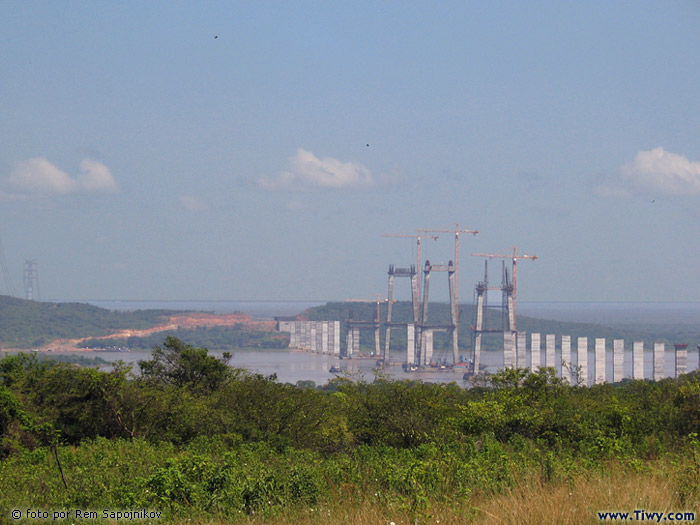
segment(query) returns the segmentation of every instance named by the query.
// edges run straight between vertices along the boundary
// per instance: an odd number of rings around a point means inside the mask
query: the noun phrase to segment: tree
[[[339,393],[334,395],[344,401],[344,410],[348,413],[349,429],[354,435],[357,442],[374,445],[381,444],[399,448],[411,448],[433,441],[447,438],[451,419],[457,416],[459,412],[456,407],[460,403],[463,392],[454,384],[433,384],[407,380],[397,381],[377,377],[371,385],[365,382],[337,382]]]
[[[188,387],[194,390],[212,392],[234,376],[233,370],[227,366],[232,354],[224,351],[222,359],[218,359],[208,354],[208,350],[204,348],[197,348],[185,343],[176,337],[168,336],[162,346],[154,346],[151,359],[146,361],[142,360],[138,362],[143,380],[151,383],[181,387]]]

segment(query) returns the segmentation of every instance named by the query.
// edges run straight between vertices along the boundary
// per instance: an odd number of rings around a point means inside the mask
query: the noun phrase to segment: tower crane
[[[417,257],[416,270],[420,273],[421,263],[421,239],[426,238],[436,240],[440,237],[433,235],[425,235],[421,232],[427,231],[418,229],[416,235],[406,234],[382,234],[381,237],[406,238],[415,238],[417,241],[417,246],[416,253]],[[420,279],[417,283],[419,298],[420,296]]]
[[[467,233],[476,235],[479,231],[461,228],[457,222],[454,229],[418,229],[419,233],[423,232],[434,233],[444,232],[447,233],[453,233],[455,237],[455,251],[452,269],[448,271],[449,286],[450,318],[450,325],[449,329],[452,338],[453,354],[453,363],[457,363],[459,354],[459,316],[460,312],[459,305],[459,283],[458,279],[459,271],[459,233]],[[423,323],[427,323],[427,316],[426,314],[429,300],[427,295],[428,287],[428,278],[430,269],[426,266],[424,299],[423,297],[424,316]]]
[[[512,314],[513,320],[511,330],[516,331],[516,325],[517,285],[517,263],[518,259],[535,260],[539,257],[535,255],[526,255],[528,254],[517,255],[517,247],[513,247],[513,254],[492,254],[474,253],[471,255],[476,256],[485,257],[491,259],[495,258],[510,259],[512,260],[512,281],[513,289],[512,296],[513,310]]]
[[[424,232],[437,233],[441,232],[450,233],[454,233],[455,237],[455,252],[454,256],[455,274],[455,295],[454,300],[455,304],[459,305],[459,278],[458,280],[459,272],[459,233],[466,233],[474,235],[478,234],[478,230],[460,229],[460,225],[457,223],[454,229],[419,229],[418,232]]]

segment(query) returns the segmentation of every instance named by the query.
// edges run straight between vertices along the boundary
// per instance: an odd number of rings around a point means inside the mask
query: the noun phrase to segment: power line
[[[1,238],[0,239],[0,265],[3,277],[5,288],[10,296],[17,297],[18,295],[16,289],[11,278],[6,260]]]

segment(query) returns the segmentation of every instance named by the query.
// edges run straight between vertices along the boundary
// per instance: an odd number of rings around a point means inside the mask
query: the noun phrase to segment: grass
[[[597,517],[599,511],[619,511],[632,513],[635,509],[650,512],[694,512],[700,516],[700,488],[693,479],[698,473],[684,464],[683,458],[669,457],[637,466],[624,465],[613,461],[599,469],[582,471],[570,476],[546,482],[542,473],[532,472],[513,486],[496,493],[479,493],[463,500],[443,498],[439,501],[430,500],[421,512],[412,511],[399,504],[384,504],[374,501],[371,494],[357,496],[354,490],[349,491],[349,499],[340,498],[341,489],[331,501],[325,501],[309,507],[300,506],[281,509],[271,514],[249,515],[240,514],[228,517],[198,519],[194,513],[188,516],[169,516],[165,521],[179,525],[220,525],[232,523],[246,525],[284,524],[307,525],[358,524],[414,525],[419,524],[465,525],[487,523],[510,525],[576,525],[590,523],[605,523]],[[87,525],[91,521],[79,521]]]
[[[691,494],[687,494],[687,481],[683,473],[672,469],[665,461],[639,472],[614,462],[601,472],[579,474],[572,479],[546,483],[536,480],[527,480],[499,494],[477,499],[471,502],[477,510],[476,524],[490,521],[494,523],[520,525],[548,524],[571,525],[587,523],[601,523],[597,512],[629,512],[632,516],[633,510],[644,510],[648,512],[679,512],[700,510],[700,499],[695,485]],[[453,523],[471,523],[468,521],[456,521]]]
[[[175,523],[195,525],[221,525],[231,523],[247,525],[287,524],[304,525],[359,524],[412,525],[419,524],[466,525],[489,523],[508,525],[571,525],[606,523],[598,517],[598,512],[629,512],[632,518],[634,509],[649,512],[694,512],[697,520],[700,515],[700,486],[692,478],[698,475],[697,467],[685,464],[685,458],[667,457],[660,460],[627,466],[614,460],[597,470],[584,470],[572,476],[545,482],[541,473],[533,473],[513,486],[498,493],[480,493],[462,501],[430,501],[424,511],[416,514],[398,505],[384,505],[372,502],[370,496],[360,501],[347,501],[337,500],[309,508],[287,509],[276,515],[256,516],[232,516],[230,520],[184,520]]]

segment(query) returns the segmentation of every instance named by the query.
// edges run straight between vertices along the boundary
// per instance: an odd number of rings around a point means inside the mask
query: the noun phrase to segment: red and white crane
[[[455,236],[454,260],[455,272],[455,295],[454,300],[455,304],[459,304],[459,254],[460,250],[459,245],[459,233],[466,233],[474,235],[478,234],[478,230],[460,229],[460,225],[456,224],[454,229],[419,229],[418,232],[440,233],[438,232],[453,233]]]
[[[415,238],[417,241],[416,255],[417,257],[416,267],[416,271],[420,276],[421,266],[421,239],[426,238],[436,240],[440,237],[433,235],[426,235],[421,233],[428,230],[422,230],[418,229],[416,235],[408,234],[382,234],[382,237],[409,238]],[[417,285],[418,289],[418,294],[420,298],[420,279],[418,279]]]

